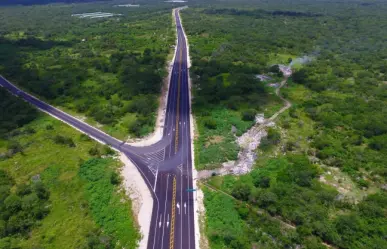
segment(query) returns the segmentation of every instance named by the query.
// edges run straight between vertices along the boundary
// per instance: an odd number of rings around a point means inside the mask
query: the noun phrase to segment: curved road
[[[171,76],[163,135],[162,139],[154,145],[143,147],[133,147],[65,113],[53,107],[18,88],[7,80],[0,76],[0,85],[12,93],[34,105],[41,110],[61,120],[101,142],[109,145],[115,149],[125,153],[138,169],[151,192],[154,199],[154,204],[148,242],[148,249],[171,249],[175,248],[184,249],[195,249],[194,212],[194,202],[193,193],[186,190],[193,189],[190,125],[190,109],[187,59],[187,44],[179,14],[180,9],[175,9],[174,14],[176,25],[178,42]]]

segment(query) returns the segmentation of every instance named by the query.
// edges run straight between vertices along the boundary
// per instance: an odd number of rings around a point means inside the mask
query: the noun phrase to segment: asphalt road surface
[[[163,135],[162,139],[154,145],[143,147],[133,147],[55,108],[18,88],[4,78],[0,77],[0,85],[15,95],[34,105],[43,111],[63,121],[97,140],[110,146],[126,154],[139,170],[152,194],[154,201],[148,244],[148,249],[171,249],[175,248],[184,249],[195,249],[194,202],[193,192],[189,191],[193,189],[190,126],[190,108],[187,61],[187,45],[180,19],[179,10],[175,10],[174,15],[176,22],[178,42],[171,76]]]

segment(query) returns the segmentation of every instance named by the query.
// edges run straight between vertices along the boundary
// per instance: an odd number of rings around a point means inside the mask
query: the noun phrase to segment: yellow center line
[[[176,123],[175,144],[175,152],[176,154],[178,149],[179,133],[179,121],[180,97],[180,93],[181,77],[182,59],[182,51],[180,48],[179,61],[179,67],[178,84],[178,91],[177,100],[176,117]]]
[[[173,195],[172,199],[171,214],[171,222],[170,239],[170,249],[173,249],[174,247],[174,236],[175,220],[175,216],[176,192],[176,177],[174,177],[173,182]]]

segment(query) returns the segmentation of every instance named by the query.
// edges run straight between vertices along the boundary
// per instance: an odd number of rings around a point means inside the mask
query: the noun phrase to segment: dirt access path
[[[237,142],[241,148],[241,150],[238,155],[238,159],[235,161],[230,161],[223,163],[221,168],[210,170],[203,170],[198,172],[198,178],[203,179],[211,177],[213,174],[220,175],[225,175],[229,174],[240,175],[248,173],[252,168],[256,159],[256,155],[255,150],[259,146],[261,139],[267,135],[264,128],[271,126],[278,116],[284,112],[291,107],[291,102],[283,97],[280,92],[281,88],[285,86],[289,77],[290,77],[291,73],[286,73],[288,74],[284,74],[284,78],[281,82],[278,88],[276,89],[275,94],[284,102],[284,106],[270,117],[271,118],[266,119],[261,123],[256,124],[241,136],[237,138]]]

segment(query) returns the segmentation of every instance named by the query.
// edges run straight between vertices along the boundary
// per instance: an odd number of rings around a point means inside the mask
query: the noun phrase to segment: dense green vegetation
[[[256,42],[254,35],[258,36],[257,32],[247,35],[251,38],[246,39],[247,34],[252,30],[244,27],[246,19],[239,20],[232,17],[218,15],[214,18],[211,16],[219,11],[202,9],[188,9],[183,12],[183,22],[190,42],[190,53],[192,60],[191,75],[193,79],[194,93],[193,108],[198,125],[199,138],[196,142],[197,169],[219,167],[220,163],[226,160],[235,160],[238,153],[238,148],[234,141],[235,135],[240,135],[252,125],[257,113],[263,112],[270,116],[273,109],[277,109],[280,100],[272,94],[273,91],[257,78],[256,74],[267,72],[272,70],[265,58],[259,55],[260,50],[255,50],[255,46],[250,46],[252,42]],[[279,80],[282,75],[272,74],[273,80]]]
[[[4,89],[0,89],[0,100],[1,98],[0,107],[0,113],[1,111],[0,120],[0,138],[3,138],[9,132],[24,125],[24,124],[28,123],[34,119],[37,115],[37,110],[31,106],[27,105],[21,101],[18,101],[16,97],[12,96],[6,91]]]
[[[92,159],[83,163],[80,167],[79,176],[87,182],[85,186],[86,197],[89,203],[92,214],[97,224],[101,226],[106,233],[110,235],[115,239],[108,241],[105,240],[105,247],[109,247],[113,248],[118,243],[121,247],[136,248],[137,242],[139,238],[139,234],[131,229],[129,229],[134,227],[133,220],[127,218],[131,214],[130,206],[122,202],[122,199],[127,199],[124,194],[120,195],[116,194],[117,188],[114,186],[119,184],[120,180],[118,175],[110,165],[111,161],[104,159]]]
[[[91,118],[87,120],[93,124],[99,123],[109,133],[120,138],[125,138],[127,134],[142,136],[152,131],[163,77],[166,75],[165,64],[171,46],[174,42],[174,30],[172,26],[170,10],[159,7],[129,8],[119,8],[107,3],[76,5],[49,5],[29,7],[6,7],[0,9],[0,73],[15,83],[51,103],[75,114],[83,114]],[[123,15],[115,18],[83,19],[71,16],[73,14],[102,10]]]
[[[205,190],[205,205],[207,210],[206,231],[212,248],[318,248],[326,248],[328,244],[338,248],[386,248],[386,158],[387,110],[386,63],[387,53],[385,40],[386,6],[382,1],[373,1],[366,4],[360,1],[317,1],[297,0],[290,4],[284,1],[254,2],[248,1],[215,3],[208,7],[202,3],[183,12],[183,21],[190,39],[192,62],[192,76],[195,89],[194,111],[198,120],[199,137],[196,141],[197,168],[212,168],[211,160],[223,161],[235,158],[238,148],[234,146],[233,156],[225,156],[218,160],[219,151],[225,151],[226,145],[219,146],[220,137],[232,132],[233,121],[228,121],[228,114],[221,132],[215,134],[213,122],[206,126],[207,120],[214,116],[212,110],[239,113],[239,120],[247,120],[253,111],[267,113],[275,103],[275,99],[267,99],[271,92],[267,87],[255,88],[243,94],[236,94],[242,101],[239,105],[233,100],[227,103],[235,91],[224,91],[225,86],[233,86],[231,80],[242,72],[257,87],[263,84],[252,79],[255,74],[270,73],[278,81],[280,75],[273,64],[292,64],[294,73],[283,92],[284,96],[292,102],[293,107],[280,117],[277,127],[269,128],[267,137],[263,139],[257,152],[259,156],[252,172],[244,176],[211,177],[208,183],[235,197],[237,201],[212,190]],[[250,103],[250,95],[260,94],[261,102]],[[211,157],[206,154],[210,144],[218,146]],[[294,58],[308,56],[308,63],[304,64]],[[230,230],[230,226],[237,226],[243,233]],[[201,101],[210,106],[209,110],[200,107]],[[230,139],[226,146],[231,146],[234,140]],[[215,88],[209,95],[205,92]]]
[[[115,248],[119,245],[128,248],[135,248],[139,235],[131,213],[131,202],[125,196],[123,192],[118,192],[120,178],[116,172],[120,164],[109,157],[114,152],[105,146],[100,145],[93,141],[87,136],[79,133],[72,128],[55,119],[39,113],[30,105],[0,89],[0,105],[5,108],[0,108],[0,116],[5,119],[0,124],[1,129],[0,144],[0,248]],[[97,158],[89,160],[92,155]],[[101,160],[100,155],[106,158]]]
[[[387,90],[384,80],[387,79],[378,68],[375,73],[370,73],[365,63],[361,69],[355,70],[360,67],[352,62],[340,61],[346,69],[345,74],[337,73],[329,64],[324,67],[328,70],[321,73],[320,68],[329,61],[335,63],[334,59],[321,57],[318,62],[312,63],[295,73],[293,77],[294,83],[301,84],[310,89],[310,98],[298,101],[300,111],[305,112],[315,123],[316,129],[320,132],[313,135],[309,153],[322,160],[324,164],[341,168],[355,178],[359,177],[359,181],[370,177],[372,181],[385,182],[387,176],[385,164],[387,157],[386,148],[387,120],[386,111],[387,105],[386,98]],[[375,62],[377,68],[383,67]],[[361,173],[362,169],[367,173]],[[297,114],[293,114],[296,119]]]
[[[31,182],[26,184],[22,184],[15,186],[15,180],[5,171],[0,169],[0,210],[1,214],[0,227],[0,248],[11,248],[14,240],[13,236],[18,235],[26,236],[37,223],[46,216],[49,211],[48,201],[50,194],[40,179],[35,179]],[[13,192],[12,189],[16,189]]]
[[[372,194],[356,205],[352,204],[341,198],[337,198],[338,192],[332,187],[318,182],[319,171],[318,167],[309,163],[307,157],[300,155],[289,155],[289,156],[260,162],[257,168],[248,175],[237,178],[233,177],[215,178],[211,179],[210,183],[231,194],[236,198],[251,205],[247,206],[233,202],[230,198],[214,192],[205,192],[205,204],[208,211],[207,218],[207,226],[209,239],[214,248],[250,248],[252,244],[258,243],[265,248],[275,248],[294,247],[301,245],[311,248],[323,248],[320,241],[343,248],[383,248],[386,244],[383,234],[386,229],[387,220],[385,215],[387,200],[386,193]],[[235,219],[244,232],[240,233],[230,231],[226,222],[231,222],[231,213],[240,214]],[[290,229],[271,218],[267,214],[280,217],[289,223],[295,225],[297,229]],[[263,230],[261,223],[263,219],[270,225]],[[264,209],[267,213],[258,215],[256,208]],[[227,209],[224,213],[217,211],[213,214],[212,209]],[[268,242],[267,233],[273,238]],[[219,199],[223,199],[223,205],[219,205]],[[234,241],[243,241],[244,243],[238,243]]]

